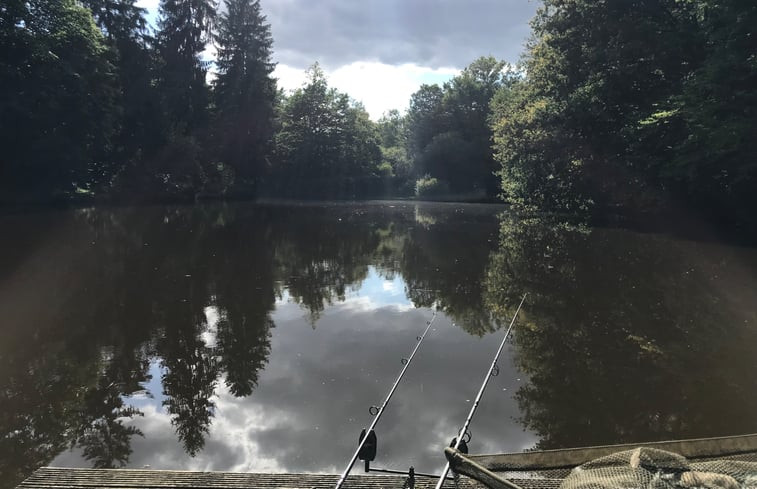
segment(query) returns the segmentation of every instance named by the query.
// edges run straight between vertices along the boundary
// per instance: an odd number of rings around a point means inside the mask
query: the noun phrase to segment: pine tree
[[[119,116],[119,129],[109,163],[103,170],[100,179],[107,183],[112,183],[114,176],[119,175],[118,185],[125,185],[124,179],[134,178],[134,172],[144,172],[138,161],[146,155],[154,153],[164,142],[160,119],[156,116],[155,109],[158,105],[158,94],[152,82],[156,76],[154,58],[151,49],[151,38],[148,33],[144,9],[136,5],[136,0],[82,0],[83,4],[91,9],[96,22],[102,31],[111,50],[116,68],[120,91],[118,102]]]
[[[205,80],[207,71],[207,64],[201,60],[200,56],[211,36],[211,30],[216,17],[216,4],[214,0],[161,0],[159,30],[157,37],[158,49],[163,65],[160,83],[163,99],[163,105],[168,124],[176,135],[187,135],[204,121],[208,102],[208,92]]]
[[[96,22],[107,38],[112,40],[139,39],[146,28],[146,22],[144,17],[145,9],[137,6],[135,0],[81,0],[83,5],[89,8],[92,12]]]
[[[265,169],[266,158],[273,135],[274,106],[276,95],[276,81],[271,76],[275,66],[271,59],[272,38],[270,27],[261,11],[259,0],[225,0],[226,11],[220,17],[216,39],[218,75],[215,84],[215,98],[218,115],[218,127],[220,131],[220,151],[225,163],[233,168],[237,184],[253,185]]]

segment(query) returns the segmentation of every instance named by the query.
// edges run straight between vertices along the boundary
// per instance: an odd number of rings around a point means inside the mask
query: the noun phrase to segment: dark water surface
[[[471,451],[480,453],[757,432],[757,249],[614,229],[579,228],[537,219],[516,219],[497,206],[445,204],[369,203],[365,204],[281,205],[225,204],[179,207],[95,208],[0,216],[3,232],[0,277],[0,480],[9,488],[40,465],[247,471],[341,471],[355,447],[360,429],[370,423],[369,406],[380,403],[436,307],[440,314],[378,427],[379,451],[374,466],[436,472],[444,462],[442,450],[462,423],[521,294],[530,293],[515,335],[500,361],[501,374],[492,380],[472,427]]]

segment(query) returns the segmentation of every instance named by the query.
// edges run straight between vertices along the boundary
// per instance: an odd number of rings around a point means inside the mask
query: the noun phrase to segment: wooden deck
[[[322,474],[198,472],[153,470],[109,469],[79,469],[44,467],[36,471],[17,487],[25,489],[85,489],[102,488],[111,489],[172,488],[195,489],[240,489],[247,488],[276,489],[323,489],[334,488],[338,475]],[[344,487],[354,489],[402,489],[406,478],[402,476],[366,475],[356,474],[349,477]],[[514,481],[526,489],[557,489],[561,480],[557,479],[524,479]],[[415,489],[429,489],[434,487],[436,479],[416,477]],[[459,483],[461,488],[471,489],[484,487],[462,476]],[[444,487],[454,488],[453,481],[448,481]]]

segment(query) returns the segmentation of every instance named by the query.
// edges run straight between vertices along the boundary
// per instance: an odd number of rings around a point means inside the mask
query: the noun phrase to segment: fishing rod
[[[370,426],[365,432],[365,436],[362,436],[358,447],[346,468],[335,485],[335,489],[340,489],[348,476],[365,444],[371,437],[370,435],[373,431],[405,373],[410,365],[414,356],[419,348],[435,319],[437,315],[436,309],[431,319],[427,321],[427,325],[422,335],[416,337],[417,342],[410,356],[406,359],[402,358],[403,367],[390,390],[381,407],[371,406],[369,412],[375,416]],[[375,444],[375,434],[373,438]]]
[[[515,312],[503,339],[485,376],[482,384],[463,426],[459,432],[454,443],[454,449],[458,449],[466,433],[468,433],[468,429],[489,381],[494,374],[495,368],[499,370],[496,363],[515,323],[517,317],[526,298],[527,294],[524,294],[522,299],[518,307]],[[441,489],[448,474],[450,469],[450,464],[448,461],[434,489]]]

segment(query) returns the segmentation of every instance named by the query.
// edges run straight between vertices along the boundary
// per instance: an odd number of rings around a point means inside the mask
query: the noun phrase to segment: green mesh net
[[[677,454],[659,449],[642,447],[632,450],[628,450],[602,457],[584,464],[573,469],[560,485],[560,489],[730,489],[757,489],[757,453],[749,453],[694,461]]]

